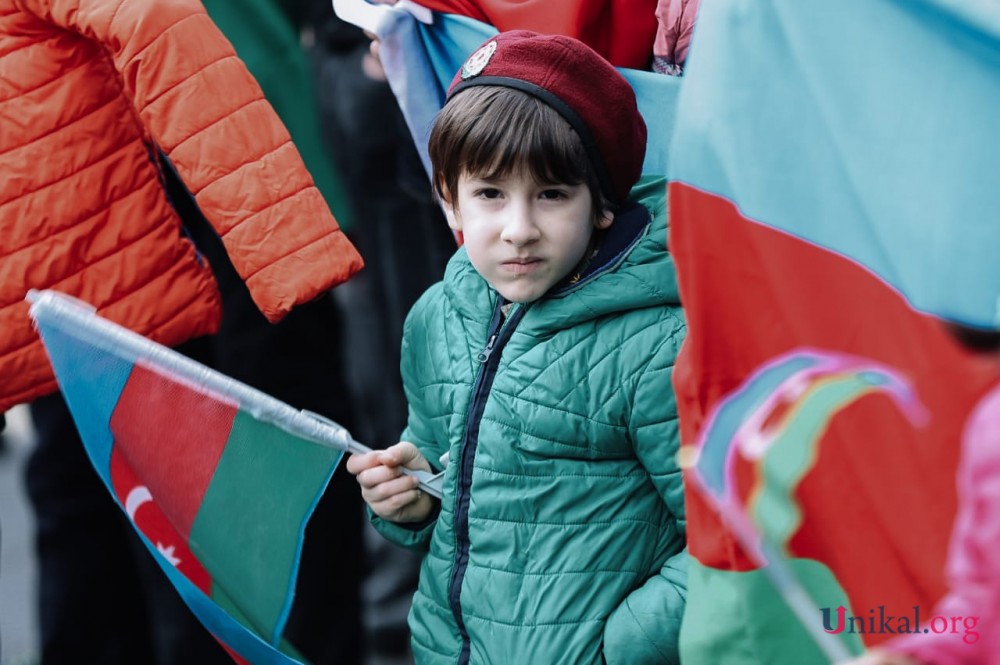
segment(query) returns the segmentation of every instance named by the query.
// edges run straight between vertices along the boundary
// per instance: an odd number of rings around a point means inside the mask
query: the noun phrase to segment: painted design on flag
[[[752,372],[744,384],[728,394],[709,415],[698,443],[686,453],[689,485],[704,495],[748,557],[780,595],[826,658],[836,663],[863,649],[863,645],[853,634],[834,638],[811,623],[818,604],[831,597],[846,602],[847,594],[835,571],[821,561],[799,558],[789,547],[804,519],[804,508],[796,495],[799,486],[814,469],[825,434],[835,417],[868,395],[880,393],[887,395],[916,427],[926,423],[927,415],[909,382],[890,367],[858,357],[801,348],[778,357]],[[735,469],[742,464],[748,477],[742,489]],[[807,586],[799,580],[802,570],[807,570],[811,582]]]
[[[744,384],[721,401],[709,417],[696,447],[697,460],[691,471],[700,475],[700,483],[724,509],[748,514],[761,536],[777,546],[786,555],[788,542],[801,522],[802,510],[794,495],[795,489],[815,465],[819,447],[832,419],[855,402],[870,394],[881,392],[889,396],[917,427],[926,421],[927,415],[908,381],[892,368],[856,357],[813,350],[798,350],[778,357],[752,373]],[[755,466],[755,481],[745,499],[741,498],[735,475],[737,457]]]
[[[95,468],[142,536],[146,545],[190,608],[238,663],[291,665],[299,662],[293,648],[281,638],[290,611],[305,525],[351,439],[344,429],[318,422],[273,399],[94,315],[88,308],[50,291],[35,295],[31,311],[80,434]]]

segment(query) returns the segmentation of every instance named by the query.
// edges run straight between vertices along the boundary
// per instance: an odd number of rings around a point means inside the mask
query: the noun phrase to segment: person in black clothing
[[[407,408],[399,371],[400,349],[404,319],[411,306],[428,286],[442,278],[446,264],[457,244],[437,203],[432,199],[432,189],[394,97],[369,49],[370,40],[356,27],[336,18],[328,0],[307,0],[304,19],[314,30],[313,62],[316,69],[316,87],[325,140],[352,205],[354,223],[349,235],[366,260],[366,269],[335,293],[345,312],[346,346],[352,350],[346,360],[348,385],[356,407],[357,438],[375,449],[395,444],[406,423]],[[373,648],[391,655],[407,652],[409,639],[405,620],[418,576],[419,556],[390,544],[369,528],[367,541],[369,564],[363,591],[366,609],[366,625]]]

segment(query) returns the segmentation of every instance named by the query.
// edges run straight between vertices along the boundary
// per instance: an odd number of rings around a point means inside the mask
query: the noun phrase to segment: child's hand
[[[401,474],[400,467],[431,471],[430,465],[413,443],[401,442],[385,450],[351,455],[347,462],[347,470],[356,477],[362,489],[362,496],[374,513],[386,520],[401,523],[422,522],[429,517],[433,509],[433,499],[418,488],[418,478]]]

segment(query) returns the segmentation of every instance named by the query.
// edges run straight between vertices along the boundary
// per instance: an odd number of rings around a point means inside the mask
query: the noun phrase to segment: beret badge
[[[471,78],[480,74],[485,68],[496,51],[497,47],[497,42],[494,39],[481,47],[471,55],[462,67],[461,72],[461,77],[463,80]]]

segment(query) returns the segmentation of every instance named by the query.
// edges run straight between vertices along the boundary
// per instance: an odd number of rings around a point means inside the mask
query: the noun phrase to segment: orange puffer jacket
[[[360,257],[338,227],[284,129],[251,76],[197,0],[0,0],[0,411],[57,389],[39,338],[31,327],[24,298],[28,289],[54,288],[95,305],[100,314],[169,346],[216,330],[221,312],[219,295],[210,271],[186,237],[162,187],[157,147],[167,155],[218,234],[261,311],[272,321],[351,276],[362,266]]]

